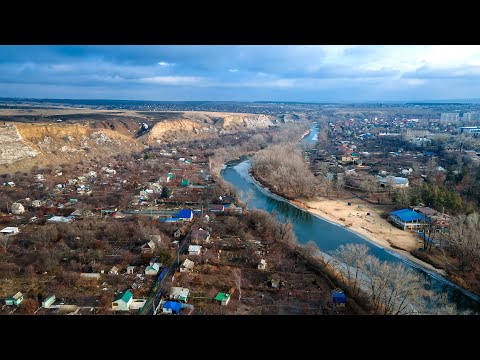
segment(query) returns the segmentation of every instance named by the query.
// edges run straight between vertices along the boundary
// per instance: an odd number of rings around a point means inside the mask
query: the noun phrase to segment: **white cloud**
[[[189,76],[155,76],[151,77],[147,77],[137,80],[142,83],[154,84],[163,85],[197,85],[202,82],[203,78],[199,77]]]
[[[161,67],[166,67],[171,66],[174,64],[163,61],[160,61],[159,63],[158,61],[158,65],[163,66]]]
[[[239,71],[237,68],[234,68],[227,70],[232,73],[235,73]]]

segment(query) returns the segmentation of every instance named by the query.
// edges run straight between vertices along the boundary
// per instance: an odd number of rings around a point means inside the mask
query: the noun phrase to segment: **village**
[[[1,230],[0,296],[3,300],[0,310],[3,314],[219,314],[330,314],[363,312],[352,298],[347,301],[343,292],[336,292],[336,287],[286,246],[274,238],[279,226],[268,214],[245,208],[233,190],[212,172],[214,165],[209,157],[215,150],[204,143],[187,142],[153,148],[129,155],[121,154],[107,161],[100,159],[84,159],[82,163],[34,169],[28,174],[3,175]],[[224,135],[215,145],[242,143],[238,135]]]

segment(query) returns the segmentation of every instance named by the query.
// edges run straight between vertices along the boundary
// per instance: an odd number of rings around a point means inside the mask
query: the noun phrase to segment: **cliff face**
[[[179,112],[155,122],[150,119],[150,125],[130,119],[101,121],[94,121],[54,123],[50,122],[37,123],[13,122],[0,126],[0,173],[27,170],[35,165],[74,163],[88,156],[102,157],[124,152],[142,151],[146,145],[155,145],[195,139],[202,139],[217,136],[223,133],[232,133],[264,128],[274,125],[276,120],[264,115],[190,112],[186,113]]]
[[[96,128],[88,124],[34,124],[16,123],[0,127],[0,172],[24,170],[36,164],[41,165],[48,163],[55,164],[78,161],[86,156],[100,156],[111,155],[122,152],[139,151],[143,149],[143,145],[137,142],[133,137],[110,129]]]
[[[37,152],[31,148],[31,147],[24,143],[16,127],[12,125],[7,125],[5,126],[0,126],[0,165],[11,164],[18,161],[30,158],[37,156]]]
[[[173,142],[181,140],[200,138],[205,138],[223,133],[243,131],[264,128],[274,125],[274,121],[266,115],[242,114],[226,114],[217,113],[210,115],[203,114],[200,116],[196,115],[191,117],[191,119],[171,119],[156,123],[148,133],[141,138],[146,144],[152,144],[164,142]]]

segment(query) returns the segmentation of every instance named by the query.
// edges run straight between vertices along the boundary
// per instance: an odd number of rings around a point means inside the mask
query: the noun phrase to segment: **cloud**
[[[271,100],[312,101],[405,99],[412,100],[416,98],[427,99],[471,97],[480,92],[480,46],[452,45],[433,46],[429,45],[395,45],[379,46],[375,45],[265,46],[222,46],[69,46],[0,46],[0,96],[22,96],[22,90],[29,97],[62,96],[76,97],[89,96],[132,98],[183,100]]]
[[[143,83],[162,85],[194,85],[202,83],[202,78],[198,77],[188,76],[155,76],[151,77],[143,78],[139,79],[138,82]]]

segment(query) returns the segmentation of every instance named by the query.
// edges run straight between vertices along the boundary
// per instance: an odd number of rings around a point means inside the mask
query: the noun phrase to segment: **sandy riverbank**
[[[346,227],[376,244],[399,254],[406,258],[410,261],[446,277],[445,271],[437,268],[413,256],[410,252],[421,247],[421,239],[414,232],[404,231],[393,226],[380,216],[382,209],[364,202],[357,198],[333,200],[324,198],[317,198],[309,201],[298,199],[290,202],[295,205],[302,208],[307,211],[329,221]],[[348,206],[347,202],[351,202],[352,206]],[[360,204],[361,208],[357,208]]]

